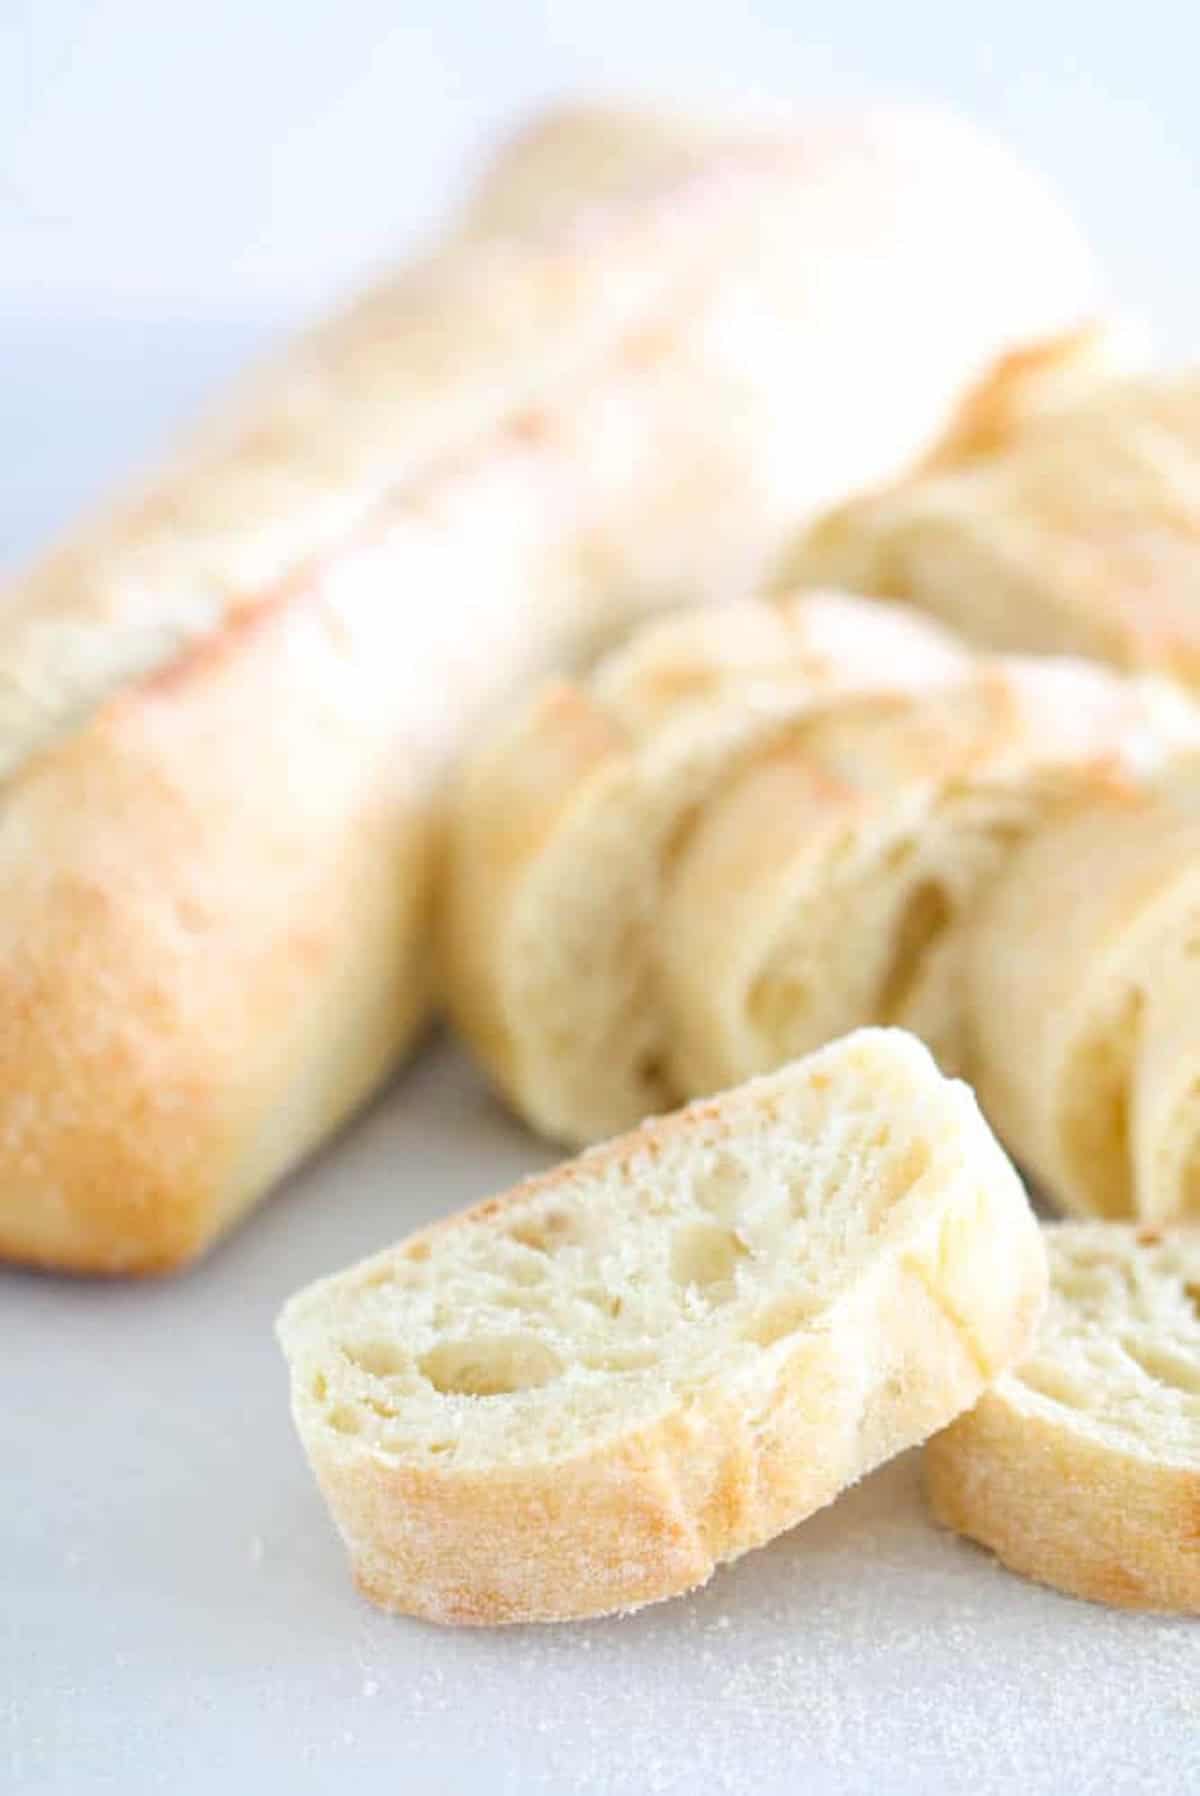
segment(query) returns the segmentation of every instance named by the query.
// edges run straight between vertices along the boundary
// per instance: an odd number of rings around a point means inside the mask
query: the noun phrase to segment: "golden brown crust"
[[[1034,421],[1058,413],[1116,381],[1141,359],[1131,331],[1109,323],[1092,322],[1053,339],[1017,348],[1000,359],[986,377],[967,394],[948,431],[913,477],[996,455],[1017,442]]]
[[[391,632],[376,627],[352,669],[332,651],[329,616],[316,604],[272,614],[229,655],[208,657],[185,678],[125,694],[9,785],[0,819],[0,1065],[0,1248],[7,1256],[80,1271],[160,1271],[190,1258],[279,1172],[339,1120],[378,1080],[418,1020],[421,990],[412,982],[428,899],[411,767],[396,759],[392,696],[385,673]],[[242,763],[248,741],[255,742],[253,778]],[[265,694],[272,726],[260,729]]]
[[[1093,1223],[1057,1225],[1044,1231],[1050,1272],[1050,1300],[1029,1356],[985,1394],[977,1406],[928,1444],[925,1457],[926,1489],[939,1520],[989,1547],[1008,1567],[1074,1595],[1123,1607],[1200,1613],[1200,1432],[1196,1404],[1200,1383],[1200,1325],[1197,1315],[1200,1269],[1200,1231]]]
[[[926,1445],[924,1459],[925,1486],[935,1515],[943,1524],[985,1545],[1010,1569],[1086,1600],[1134,1609],[1200,1613],[1200,1471],[1144,1462],[1100,1442],[1066,1434],[1055,1422],[1020,1411],[1007,1397],[988,1393],[970,1413]]]

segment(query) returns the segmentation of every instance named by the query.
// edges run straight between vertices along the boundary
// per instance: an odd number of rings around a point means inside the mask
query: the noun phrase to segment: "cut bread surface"
[[[444,1620],[493,1621],[579,1616],[651,1602],[703,1581],[715,1567],[802,1518],[868,1469],[957,1415],[1028,1343],[1043,1293],[1041,1242],[1020,1186],[964,1088],[941,1079],[923,1047],[899,1032],[866,1031],[772,1076],[665,1118],[442,1224],[292,1299],[280,1322],[299,1430],[367,1593],[384,1605]]]
[[[1077,1595],[1122,1606],[1200,1611],[1200,1230],[1188,1226],[1167,1232],[1125,1224],[1062,1224],[1045,1230],[1051,1281],[1049,1304],[1032,1353],[926,1449],[927,1484],[935,1512],[942,1521],[991,1548],[1009,1567]]]

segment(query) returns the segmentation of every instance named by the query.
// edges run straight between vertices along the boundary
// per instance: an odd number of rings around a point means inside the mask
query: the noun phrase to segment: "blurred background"
[[[0,0],[0,425],[7,477],[0,492],[0,565],[20,559],[80,502],[151,451],[178,415],[274,332],[312,312],[427,231],[496,132],[541,101],[569,93],[792,103],[892,94],[946,99],[1003,134],[1063,190],[1106,260],[1119,298],[1149,319],[1164,352],[1184,356],[1200,345],[1200,234],[1196,231],[1200,122],[1195,93],[1200,13],[1180,0],[1107,7],[1094,0],[1009,0],[1005,8],[938,0],[563,0],[213,0],[187,5],[150,0]]]

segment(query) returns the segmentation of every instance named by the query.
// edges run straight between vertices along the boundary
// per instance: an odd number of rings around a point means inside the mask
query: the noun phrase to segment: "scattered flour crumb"
[[[249,1541],[248,1554],[250,1563],[256,1567],[262,1564],[265,1553],[265,1544],[262,1535],[254,1534]]]
[[[375,1697],[379,1692],[380,1686],[378,1680],[369,1676],[364,1678],[362,1686],[362,1693],[364,1697],[371,1698]]]

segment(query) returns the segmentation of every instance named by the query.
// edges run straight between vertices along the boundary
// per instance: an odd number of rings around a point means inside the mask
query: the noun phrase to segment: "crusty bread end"
[[[978,1406],[931,1442],[925,1452],[926,1484],[934,1512],[947,1525],[989,1547],[1008,1567],[1079,1597],[1122,1607],[1200,1613],[1200,1229],[1169,1231],[1093,1222],[1046,1229],[1051,1277],[1050,1303],[1032,1355],[985,1394]]]

